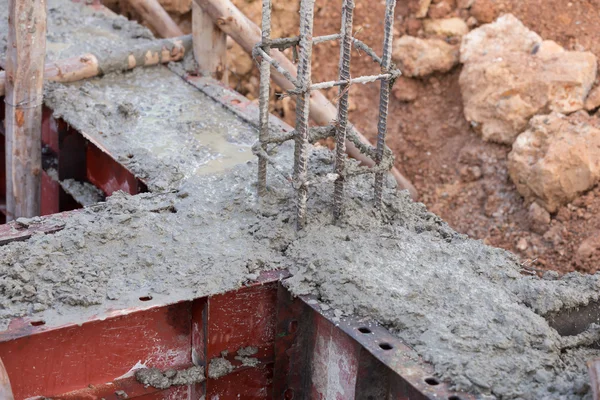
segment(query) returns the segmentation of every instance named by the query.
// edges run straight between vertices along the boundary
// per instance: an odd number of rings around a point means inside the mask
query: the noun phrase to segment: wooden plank
[[[7,220],[19,217],[32,217],[40,214],[41,173],[42,169],[41,146],[41,132],[43,81],[46,45],[46,0],[9,0],[9,26],[6,68],[6,127]]]
[[[199,71],[202,75],[211,77],[227,84],[228,78],[226,71],[226,34],[217,26],[213,23],[212,19],[204,9],[194,2],[192,5],[192,28],[194,56],[199,67]]]

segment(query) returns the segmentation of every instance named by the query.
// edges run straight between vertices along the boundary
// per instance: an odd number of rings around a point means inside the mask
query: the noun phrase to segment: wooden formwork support
[[[226,71],[226,64],[227,36],[213,21],[206,11],[196,3],[192,2],[192,23],[193,45],[195,59],[199,67],[199,71],[202,75],[211,77],[227,84],[228,79]]]
[[[259,27],[251,21],[229,0],[194,0],[206,13],[219,28],[239,44],[248,54],[252,54],[256,45],[261,42],[261,32]],[[312,91],[310,98],[310,115],[317,124],[325,126],[330,124],[337,119],[337,109],[320,91]],[[297,75],[295,65],[280,51],[272,48],[270,56],[295,79]],[[410,181],[395,168],[391,171],[400,188],[409,190],[413,198],[417,198],[417,191]],[[347,153],[365,165],[371,166],[375,163],[369,158],[363,155],[352,142],[346,140]],[[283,90],[292,90],[296,87],[277,70],[273,69],[272,78]],[[361,133],[356,132],[364,143],[370,143]]]
[[[127,0],[131,6],[160,36],[164,38],[174,37],[183,35],[183,32],[157,0]]]
[[[95,55],[90,53],[76,57],[60,60],[46,64],[44,69],[44,80],[64,83],[77,81],[115,71],[132,69],[141,66],[149,66],[174,61],[178,61],[182,59],[186,51],[190,51],[192,40],[191,35],[152,41],[121,52],[114,52],[109,56],[99,60]],[[6,72],[0,72],[0,96],[4,95],[4,88],[6,76]]]
[[[7,221],[19,217],[32,217],[40,214],[41,181],[42,171],[41,136],[43,84],[46,44],[46,0],[9,0],[9,27],[6,66],[6,116],[5,123],[7,188],[6,193]]]

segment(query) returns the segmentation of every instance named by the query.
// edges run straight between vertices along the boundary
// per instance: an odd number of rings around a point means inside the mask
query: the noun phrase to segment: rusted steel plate
[[[105,320],[97,320],[55,329],[39,325],[34,320],[28,328],[27,336],[12,340],[5,340],[6,335],[0,333],[0,357],[4,362],[10,378],[16,399],[38,396],[52,397],[87,388],[87,392],[97,392],[96,385],[101,389],[104,384],[127,378],[134,367],[143,364],[149,367],[181,369],[191,366],[191,303],[183,303],[133,312]],[[141,385],[137,384],[128,397],[146,392]]]
[[[207,365],[206,357],[209,341],[207,332],[212,332],[216,351],[231,348],[232,352],[248,345],[260,348],[256,356],[260,361],[258,367],[241,367],[230,375],[215,381],[211,388],[221,399],[256,398],[270,398],[272,377],[276,284],[283,272],[270,272],[261,275],[258,280],[237,291],[215,296],[212,313],[213,319],[209,318],[209,299],[203,298],[172,304],[140,305],[129,309],[111,310],[80,323],[57,327],[46,326],[42,320],[19,319],[12,322],[8,330],[0,333],[0,357],[4,360],[17,400],[40,397],[54,399],[120,399],[124,398],[157,399],[200,399],[206,392],[204,383],[160,391],[153,388],[145,388],[133,378],[133,369],[145,366],[163,369],[181,369],[190,367],[194,361],[198,365]],[[238,360],[233,360],[237,367],[242,363]],[[230,337],[232,345],[225,343]]]
[[[311,382],[310,399],[335,400],[355,399],[355,391],[360,352],[361,346],[319,313],[313,313],[313,323],[317,326],[314,334],[313,347],[305,350],[313,352],[312,362],[310,364]]]
[[[21,241],[30,238],[33,233],[53,233],[62,230],[66,224],[60,220],[68,215],[68,213],[60,213],[58,214],[54,214],[50,217],[41,217],[38,223],[31,223],[28,227],[14,221],[0,226],[0,246],[14,241]]]
[[[433,367],[422,360],[414,350],[383,327],[371,321],[360,320],[355,318],[344,318],[337,320],[331,311],[323,311],[313,297],[304,296],[300,299],[314,311],[325,318],[358,343],[386,368],[390,370],[388,393],[389,399],[437,399],[460,400],[472,400],[476,398],[469,394],[450,390],[449,385],[435,378]],[[370,384],[358,381],[356,386],[363,387]]]
[[[49,177],[46,171],[42,171],[41,186],[41,215],[44,216],[58,213],[60,211],[59,204],[59,200],[60,186],[58,182]]]
[[[42,140],[43,144],[49,147],[54,153],[59,154],[59,137],[58,133],[60,129],[59,126],[61,123],[64,124],[61,120],[57,120],[53,118],[51,110],[46,107],[43,107],[42,118]]]
[[[214,380],[209,379],[206,386],[206,394],[209,399],[216,398],[223,400],[244,398],[261,399],[269,399],[272,395],[272,384],[274,357],[274,345],[276,314],[277,290],[278,283],[273,281],[262,284],[257,284],[234,291],[214,296],[209,298],[207,344],[206,350],[208,362],[215,357],[224,357],[232,363],[236,369],[228,375]],[[258,365],[254,367],[244,366],[240,360],[236,358],[238,349],[252,347],[257,348],[257,353],[251,356],[258,359]]]
[[[114,160],[111,156],[92,144],[87,145],[87,179],[93,184],[104,192],[108,197],[116,191],[120,190],[133,195],[138,194],[141,190],[141,186],[139,181],[133,174],[120,164]]]

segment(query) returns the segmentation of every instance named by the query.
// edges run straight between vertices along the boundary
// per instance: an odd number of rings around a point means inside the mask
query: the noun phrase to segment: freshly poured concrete
[[[60,117],[105,149],[135,174],[147,182],[151,190],[167,190],[183,178],[198,174],[213,173],[250,160],[254,158],[250,148],[256,137],[256,130],[228,111],[221,105],[188,84],[164,66],[139,68],[127,73],[116,73],[84,81],[67,84],[50,83],[46,85],[45,102],[54,112],[55,116]]]

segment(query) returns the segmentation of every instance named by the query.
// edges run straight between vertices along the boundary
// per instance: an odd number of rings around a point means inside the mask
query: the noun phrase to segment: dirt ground
[[[460,66],[445,74],[435,74],[422,79],[412,79],[409,86],[395,87],[399,91],[410,89],[416,92],[416,99],[409,102],[394,99],[390,106],[388,144],[396,155],[396,165],[415,185],[420,195],[420,200],[457,230],[491,245],[511,250],[520,256],[525,265],[541,270],[596,272],[600,267],[600,251],[583,260],[577,254],[583,240],[595,237],[600,242],[600,186],[595,188],[555,213],[549,226],[539,226],[529,216],[529,205],[525,203],[508,176],[506,157],[511,147],[484,142],[471,128],[464,118],[458,81]],[[600,0],[476,0],[477,7],[458,9],[455,0],[445,0],[453,7],[449,16],[459,16],[465,20],[474,15],[481,23],[505,13],[512,13],[528,27],[547,39],[553,40],[570,50],[590,50],[600,57],[600,32],[596,29],[600,19]],[[358,85],[351,88],[350,120],[372,140],[376,135],[379,85],[372,84],[367,86]],[[356,4],[354,23],[356,36],[380,52],[383,35],[382,17],[384,13],[385,0],[358,0]],[[258,75],[254,63],[234,44],[230,51],[230,84],[249,98],[256,98],[258,93]],[[335,42],[316,46],[313,57],[313,82],[335,79],[337,71],[339,47]],[[273,1],[273,37],[296,35],[298,23],[297,2]],[[339,31],[341,0],[316,0],[314,35],[333,33]],[[395,33],[397,37],[408,32],[414,35],[419,24],[410,14],[415,11],[418,0],[399,1],[396,10]],[[378,73],[378,67],[367,57],[354,51],[352,76]],[[261,0],[234,0],[235,4],[256,23],[260,21]],[[272,110],[290,123],[294,122],[293,99],[273,101]],[[331,89],[325,94],[333,101],[337,96],[337,89]]]

